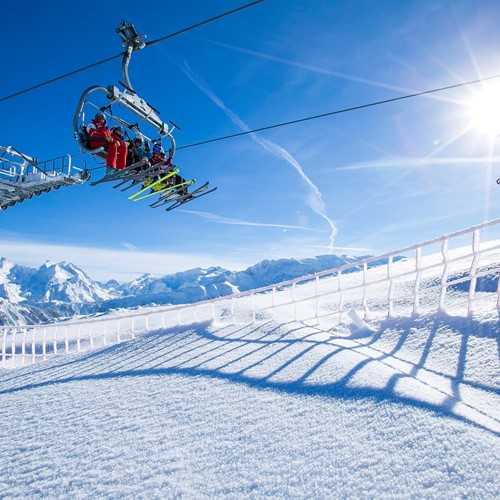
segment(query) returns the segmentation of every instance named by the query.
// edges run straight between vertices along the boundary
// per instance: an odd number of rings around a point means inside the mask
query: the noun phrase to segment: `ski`
[[[104,177],[98,180],[94,181],[90,183],[91,186],[95,186],[101,183],[111,181],[118,179],[120,179],[128,172],[140,166],[141,162],[139,162],[129,166],[124,169],[118,170],[116,169],[113,173],[109,174],[106,173]]]
[[[121,182],[113,186],[113,188],[117,188],[128,182],[130,180],[134,179],[139,176],[143,174],[149,173],[153,171],[153,167],[149,166],[143,170],[138,170],[130,171],[128,176],[125,176],[121,181]]]
[[[111,173],[113,174],[108,174],[106,173],[104,177],[98,180],[91,182],[90,185],[93,186],[99,185],[99,184],[114,180],[119,179],[123,176],[121,175],[122,171],[116,170],[116,172]]]
[[[191,195],[193,194],[187,195],[185,196],[181,199],[176,200],[173,204],[165,209],[166,211],[170,211],[175,209],[182,205],[183,205],[196,199],[209,194],[217,190],[217,187],[204,191],[199,194]]]
[[[148,206],[155,208],[168,203],[178,200],[184,196],[192,195],[202,191],[207,190],[209,182],[206,183],[199,187],[188,193],[185,195],[180,194],[175,191],[173,192],[163,192],[160,198],[153,203]]]
[[[117,188],[125,184],[130,181],[133,182],[129,185],[119,190],[123,192],[127,190],[149,177],[153,175],[157,175],[159,171],[159,167],[152,167],[148,169],[143,171],[137,172],[133,175],[130,176],[122,181],[118,184],[112,187]]]
[[[196,179],[192,179],[192,180],[177,184],[177,185],[170,186],[166,186],[165,188],[155,191],[146,194],[139,197],[134,198],[132,201],[138,201],[154,195],[160,194],[173,190],[175,190],[182,187],[189,186],[195,183]]]
[[[156,185],[173,176],[179,173],[180,169],[176,169],[166,175],[162,177],[156,181],[143,188],[137,192],[128,197],[128,199],[133,199],[149,189],[151,189]]]

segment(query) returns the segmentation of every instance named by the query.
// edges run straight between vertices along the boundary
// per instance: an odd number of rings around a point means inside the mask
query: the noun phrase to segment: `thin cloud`
[[[286,229],[293,229],[323,233],[325,233],[325,231],[302,226],[289,225],[272,223],[265,223],[248,221],[232,218],[230,218],[206,212],[183,210],[177,210],[177,212],[192,214],[208,220],[215,223],[233,225],[240,225],[258,227],[268,227]]]
[[[420,227],[425,227],[438,222],[452,219],[457,216],[466,216],[476,211],[473,208],[456,213],[450,214],[438,214],[427,217],[420,217],[392,223],[381,227],[371,234],[366,234],[363,239],[368,241],[373,240],[383,240],[395,235],[396,236],[406,231]]]
[[[139,249],[136,246],[131,243],[125,242],[124,241],[123,246],[128,250],[132,251],[136,251]]]
[[[314,248],[327,249],[330,251],[340,251],[361,252],[373,252],[373,250],[369,248],[350,247],[346,247],[334,246],[335,247],[316,245],[304,245],[310,248]]]
[[[253,263],[248,261],[228,258],[222,263],[220,255],[211,255],[204,252],[199,254],[182,252],[148,252],[126,249],[101,248],[66,245],[57,245],[34,241],[20,240],[4,240],[0,241],[0,255],[19,265],[38,268],[47,260],[54,262],[71,262],[83,269],[94,279],[103,281],[113,279],[123,282],[132,280],[146,273],[161,276],[177,272],[181,269],[190,269],[194,267],[211,267],[221,265],[229,270],[242,269]]]
[[[418,158],[400,157],[402,158],[381,159],[372,161],[362,162],[336,168],[335,170],[355,170],[370,169],[393,168],[404,168],[417,165],[422,166],[449,165],[481,165],[488,164],[492,162],[500,161],[500,157],[496,157],[492,158],[488,157],[460,157],[438,158]]]
[[[271,61],[316,73],[334,77],[378,88],[392,90],[405,94],[414,94],[420,92],[421,90],[412,89],[369,79],[336,71],[329,70],[316,66],[302,63],[288,59],[267,54],[253,50],[235,46],[223,42],[197,37],[206,42],[223,47],[227,49],[246,54],[262,59]],[[422,97],[429,99],[454,103],[460,104],[463,102],[458,100],[436,94],[427,94]]]
[[[309,192],[306,201],[310,208],[325,220],[329,225],[331,230],[329,239],[330,241],[329,246],[333,246],[334,239],[337,234],[337,229],[332,220],[328,217],[323,199],[321,193],[317,187],[305,173],[298,161],[287,151],[279,145],[261,137],[257,134],[253,133],[249,135],[253,140],[270,153],[288,162],[297,172],[309,188]],[[230,119],[234,123],[244,131],[248,131],[251,129],[234,112],[225,106],[221,99],[217,97],[207,84],[197,75],[193,71],[185,61],[182,69],[191,81],[220,108],[221,108]]]

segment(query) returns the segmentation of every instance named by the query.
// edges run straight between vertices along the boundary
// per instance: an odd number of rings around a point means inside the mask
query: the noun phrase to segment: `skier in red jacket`
[[[122,136],[122,131],[121,127],[114,127],[111,130],[107,127],[105,115],[102,113],[97,113],[95,117],[87,127],[88,138],[89,147],[93,149],[100,147],[104,147],[107,151],[106,167],[121,170],[125,168],[128,148],[126,143]]]
[[[126,165],[127,155],[128,151],[128,147],[126,142],[122,136],[122,129],[119,125],[111,129],[111,140],[108,145],[108,151],[106,163],[108,168],[115,168],[119,170],[125,169]]]

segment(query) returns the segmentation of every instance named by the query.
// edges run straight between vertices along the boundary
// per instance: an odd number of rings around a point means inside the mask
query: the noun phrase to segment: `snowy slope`
[[[500,400],[499,325],[496,309],[479,307],[473,317],[452,316],[442,313],[371,320],[372,335],[363,337],[351,326],[324,327],[271,318],[258,325],[220,325],[184,317],[185,326],[153,331],[134,340],[90,352],[61,356],[31,367],[0,372],[0,470],[0,488],[8,497],[109,498],[458,498],[494,498],[500,496]]]

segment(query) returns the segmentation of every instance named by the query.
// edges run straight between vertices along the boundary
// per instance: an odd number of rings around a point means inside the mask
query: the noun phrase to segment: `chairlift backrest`
[[[167,123],[163,122],[159,116],[159,112],[136,94],[130,92],[126,89],[122,91],[116,86],[105,87],[95,86],[86,90],[81,97],[75,113],[73,123],[74,135],[82,151],[102,157],[105,150],[104,146],[93,149],[88,146],[85,118],[86,113],[92,115],[101,112],[106,116],[108,124],[115,123],[151,142],[167,137],[170,143],[168,148],[175,152],[176,147],[175,140],[172,135],[175,126],[170,127]],[[141,126],[148,126],[152,133],[148,134]]]

